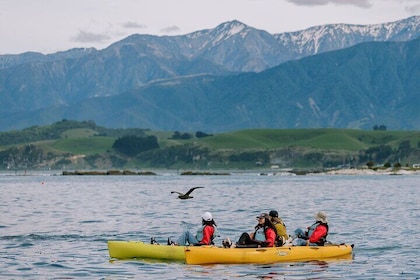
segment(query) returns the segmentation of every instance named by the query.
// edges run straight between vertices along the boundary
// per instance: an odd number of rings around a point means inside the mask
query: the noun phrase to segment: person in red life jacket
[[[296,229],[292,237],[297,238],[292,241],[292,245],[301,246],[322,246],[325,244],[328,233],[329,228],[328,224],[327,215],[322,211],[318,211],[314,217],[316,222],[308,228],[308,230],[304,232],[302,229]]]
[[[245,232],[240,236],[239,240],[236,244],[236,247],[240,248],[241,247],[274,247],[277,234],[276,230],[273,224],[271,223],[269,215],[265,213],[263,213],[257,217],[258,223],[255,227],[255,231],[253,233],[249,234]]]
[[[190,245],[196,246],[209,245],[214,245],[213,239],[216,235],[216,230],[217,226],[210,212],[205,212],[202,216],[202,227],[197,231],[196,235],[193,234],[188,230],[182,233],[175,244],[169,237],[168,240],[168,245],[179,245],[183,246]]]

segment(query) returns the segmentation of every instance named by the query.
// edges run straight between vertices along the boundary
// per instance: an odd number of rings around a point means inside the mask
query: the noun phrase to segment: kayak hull
[[[157,245],[148,244],[140,241],[125,241],[111,240],[107,242],[109,254],[110,258],[123,259],[143,258],[154,259],[168,260],[181,261],[185,261],[185,252],[184,246],[179,246]]]
[[[222,248],[213,246],[191,247],[186,247],[185,250],[186,264],[261,264],[281,262],[306,261],[328,259],[343,259],[341,258],[351,259],[353,245],[342,245],[314,246],[297,246],[258,248]]]
[[[353,245],[346,244],[319,246],[293,246],[275,247],[253,248],[225,248],[214,246],[180,246],[154,245],[138,241],[125,241],[111,240],[107,242],[108,246],[109,256],[116,259],[151,259],[177,261],[181,261],[192,265],[215,264],[264,264],[282,262],[307,261],[329,259],[352,259]]]

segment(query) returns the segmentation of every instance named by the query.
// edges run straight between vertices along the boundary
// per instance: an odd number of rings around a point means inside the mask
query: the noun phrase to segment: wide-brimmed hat
[[[327,223],[328,221],[326,213],[322,211],[320,211],[316,213],[315,216],[314,215],[316,221],[319,221],[323,223]]]
[[[206,212],[202,215],[202,219],[205,221],[210,221],[214,218],[212,218],[212,214],[210,212]]]
[[[264,218],[269,218],[269,215],[266,213],[261,213],[260,215],[256,217],[257,219]]]

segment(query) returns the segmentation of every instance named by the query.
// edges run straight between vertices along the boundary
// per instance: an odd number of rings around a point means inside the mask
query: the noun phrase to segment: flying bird
[[[175,193],[179,194],[178,197],[180,199],[189,199],[194,197],[189,195],[196,189],[201,188],[205,188],[203,187],[194,187],[190,189],[189,188],[188,192],[187,192],[184,194],[180,192],[176,191],[171,191],[171,193]]]

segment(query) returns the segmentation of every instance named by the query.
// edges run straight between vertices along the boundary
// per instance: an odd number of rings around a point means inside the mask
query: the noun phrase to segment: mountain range
[[[92,120],[103,126],[119,128],[137,127],[157,130],[206,131],[213,132],[252,128],[307,128],[326,127],[371,129],[375,124],[383,124],[392,129],[420,129],[420,117],[417,111],[420,104],[419,59],[420,16],[415,16],[400,21],[375,25],[356,25],[332,24],[289,33],[273,34],[250,27],[236,20],[220,24],[215,28],[177,36],[132,35],[102,50],[90,49],[75,49],[48,55],[30,52],[17,55],[0,55],[0,131],[20,129],[30,126],[49,124],[61,119]]]

